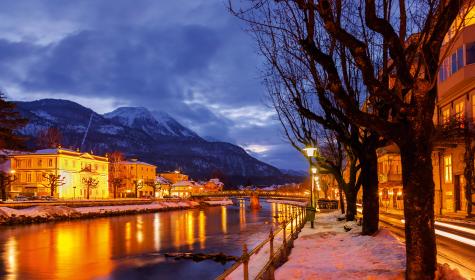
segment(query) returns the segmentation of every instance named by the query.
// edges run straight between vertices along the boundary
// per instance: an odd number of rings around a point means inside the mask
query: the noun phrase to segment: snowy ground
[[[315,229],[310,229],[308,223],[294,243],[294,247],[287,262],[275,271],[275,279],[343,279],[347,280],[356,279],[404,279],[405,263],[405,246],[392,233],[385,229],[381,230],[374,236],[360,236],[361,228],[354,223],[341,222],[335,221],[339,214],[338,212],[318,214],[316,218]],[[447,264],[439,265],[439,275],[444,276],[438,279],[456,280],[463,279],[457,272],[450,269]],[[345,227],[350,230],[346,232]]]
[[[275,279],[282,279],[400,279],[404,279],[405,259],[405,247],[388,230],[381,230],[376,236],[364,236],[360,235],[361,228],[353,223],[337,222],[338,212],[317,214],[314,230],[307,224],[296,241],[288,261],[281,267],[276,270]],[[344,226],[352,229],[346,233]]]

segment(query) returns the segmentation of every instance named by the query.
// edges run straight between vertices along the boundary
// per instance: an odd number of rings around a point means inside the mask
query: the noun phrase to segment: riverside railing
[[[217,280],[230,279],[242,279],[246,280],[253,279],[274,279],[274,270],[287,260],[288,254],[293,246],[293,241],[297,238],[299,233],[306,223],[307,217],[306,207],[295,206],[291,206],[294,211],[288,211],[292,213],[284,213],[284,220],[279,226],[278,230],[274,231],[271,229],[269,233],[269,237],[259,244],[249,252],[246,244],[243,244],[243,251],[239,260],[232,266],[215,279]]]

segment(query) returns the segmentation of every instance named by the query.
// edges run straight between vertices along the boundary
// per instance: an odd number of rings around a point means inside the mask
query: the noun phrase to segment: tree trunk
[[[347,203],[346,220],[349,221],[354,221],[357,214],[357,208],[356,204],[357,200],[357,193],[355,190],[355,188],[350,186],[346,194]]]
[[[53,197],[54,197],[54,193],[55,189],[54,186],[51,186],[50,189],[50,196]]]
[[[436,268],[436,247],[434,225],[434,187],[431,155],[432,147],[430,139],[430,125],[432,125],[432,120],[430,119],[425,126],[421,125],[415,129],[420,131],[414,131],[414,136],[404,135],[408,139],[413,139],[409,142],[406,142],[400,146],[403,176],[404,206],[406,247],[406,279],[415,279],[419,280],[430,279],[434,279],[434,275]]]
[[[6,181],[5,177],[3,173],[1,173],[0,176],[0,183],[1,195],[1,199],[2,201],[6,201],[7,197],[6,190]]]
[[[88,186],[86,190],[87,190],[86,197],[86,199],[89,200],[90,194],[90,189]]]
[[[343,193],[342,193],[343,191],[341,187],[339,187],[339,197],[341,212],[343,214],[345,214],[345,203],[343,197]]]
[[[379,217],[379,207],[378,184],[377,159],[376,149],[371,146],[373,145],[366,145],[365,153],[360,160],[361,164],[361,170],[363,194],[363,214],[362,235],[372,235],[378,231]]]

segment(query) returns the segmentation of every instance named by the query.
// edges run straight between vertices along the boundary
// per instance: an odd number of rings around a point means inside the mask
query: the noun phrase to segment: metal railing
[[[253,275],[254,279],[274,279],[274,270],[287,260],[288,253],[293,246],[293,242],[298,236],[298,234],[305,225],[307,218],[307,212],[306,207],[290,206],[296,210],[290,214],[285,216],[277,231],[270,230],[269,237],[256,246],[256,247],[249,252],[246,244],[243,244],[242,254],[238,261],[215,279],[222,280],[227,278],[241,266],[242,266],[243,275],[242,276],[244,280],[248,280],[250,276],[249,267],[249,263],[252,262],[252,257],[255,255],[269,243],[269,253],[267,261],[259,271]],[[280,241],[280,244],[275,244],[275,240]]]

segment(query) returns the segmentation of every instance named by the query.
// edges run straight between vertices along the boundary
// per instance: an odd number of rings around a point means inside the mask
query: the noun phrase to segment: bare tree
[[[376,149],[385,143],[378,134],[355,125],[345,114],[326,87],[327,80],[324,74],[319,71],[315,62],[308,57],[291,35],[286,32],[281,33],[275,32],[276,19],[267,6],[267,12],[252,15],[244,19],[249,22],[261,52],[267,60],[269,66],[266,73],[265,80],[269,92],[282,124],[286,127],[286,135],[291,136],[289,130],[297,140],[305,145],[314,143],[318,137],[318,126],[334,132],[338,142],[344,143],[348,161],[349,177],[347,184],[343,179],[341,165],[336,166],[327,160],[325,168],[325,162],[317,162],[319,166],[332,171],[340,185],[345,192],[347,200],[347,220],[353,220],[356,214],[356,198],[359,188],[363,185],[363,234],[373,234],[378,230],[379,214],[379,206]],[[346,78],[345,85],[352,94],[356,101],[363,106],[364,96],[362,92],[362,84],[359,80],[358,69],[346,59],[346,54],[335,49],[341,56],[340,62]],[[294,26],[292,30],[298,35],[303,36],[300,29]],[[301,150],[294,142],[293,146]]]
[[[43,130],[38,133],[37,138],[37,146],[40,148],[55,148],[61,145],[62,139],[62,135],[59,129],[55,127],[47,127],[49,128]]]
[[[132,183],[133,183],[134,187],[135,194],[135,198],[138,198],[138,192],[140,188],[141,190],[144,186],[144,183],[142,179],[137,180],[136,178]]]
[[[82,178],[82,182],[85,187],[86,191],[85,193],[86,199],[89,199],[90,197],[91,190],[97,188],[98,184],[99,184],[99,180],[91,176],[92,177],[86,177]]]
[[[2,201],[6,201],[7,199],[7,192],[9,187],[16,179],[16,178],[15,174],[4,172],[2,169],[0,172],[0,198]]]
[[[122,153],[118,151],[115,151],[108,155],[109,163],[109,183],[113,193],[113,197],[116,198],[119,190],[123,184],[125,179],[121,177],[120,168],[120,164],[124,159],[124,157]]]
[[[66,184],[65,179],[65,177],[60,175],[56,175],[52,173],[45,173],[42,175],[43,181],[46,183],[41,183],[41,185],[45,188],[49,188],[50,190],[50,196],[54,197],[59,187],[64,185]]]
[[[151,196],[155,197],[155,194],[156,192],[161,190],[162,186],[156,181],[152,179],[148,179],[150,180],[145,180],[144,183],[147,186],[151,187],[153,191],[153,195]]]
[[[433,279],[436,268],[436,250],[434,226],[434,187],[431,158],[434,131],[433,116],[437,92],[436,83],[444,38],[457,17],[473,5],[472,1],[449,0],[439,1],[411,1],[406,9],[407,1],[385,0],[381,1],[323,0],[284,0],[274,3],[254,0],[252,9],[257,10],[266,7],[263,15],[271,13],[273,21],[260,24],[273,27],[269,31],[288,38],[292,47],[303,49],[309,61],[315,64],[316,68],[311,67],[309,71],[318,70],[324,79],[324,89],[328,91],[352,123],[383,136],[399,146],[403,168],[404,211],[406,223],[406,278],[411,279]],[[366,107],[361,105],[348,83],[345,66],[354,65],[358,72],[356,77],[364,86]],[[306,104],[296,102],[299,111],[303,114],[313,111]],[[370,169],[363,177],[373,180],[375,170]]]

